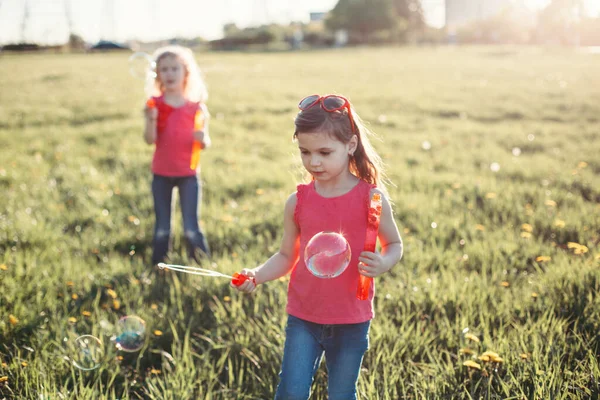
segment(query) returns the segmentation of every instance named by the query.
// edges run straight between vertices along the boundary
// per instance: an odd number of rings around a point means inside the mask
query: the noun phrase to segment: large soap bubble
[[[341,234],[332,232],[320,232],[313,236],[306,245],[304,253],[304,260],[307,267],[312,274],[320,278],[335,278],[343,273],[349,264],[351,257],[351,251],[349,243]]]

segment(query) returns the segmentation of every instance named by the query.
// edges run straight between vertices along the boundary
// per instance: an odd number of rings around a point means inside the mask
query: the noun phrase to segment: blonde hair
[[[385,174],[383,161],[370,142],[369,137],[376,135],[367,128],[350,103],[351,113],[349,114],[346,108],[331,112],[325,111],[319,104],[299,112],[295,119],[295,125],[294,140],[299,134],[306,133],[323,132],[345,144],[349,142],[354,134],[358,140],[356,151],[350,158],[349,163],[350,172],[359,178],[378,187],[389,200],[387,189],[389,181]],[[353,131],[350,120],[350,114],[355,129]]]
[[[184,96],[191,101],[205,103],[208,98],[208,92],[200,70],[197,64],[191,49],[182,46],[174,45],[158,48],[154,53],[152,58],[156,69],[161,60],[167,57],[175,57],[181,62],[185,69],[185,73]],[[164,90],[157,73],[154,80],[149,80],[149,93],[154,96],[161,96]]]

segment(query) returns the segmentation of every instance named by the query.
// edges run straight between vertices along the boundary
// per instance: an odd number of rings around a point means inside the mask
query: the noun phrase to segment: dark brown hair
[[[350,172],[366,182],[377,185],[380,190],[387,195],[385,184],[387,180],[384,173],[382,160],[370,143],[369,136],[374,135],[364,124],[353,108],[351,113],[354,125],[354,132],[352,126],[347,109],[330,112],[325,110],[318,104],[298,113],[295,119],[295,125],[294,140],[299,134],[321,132],[326,133],[345,144],[349,142],[353,135],[357,135],[358,143],[355,152],[350,158]]]

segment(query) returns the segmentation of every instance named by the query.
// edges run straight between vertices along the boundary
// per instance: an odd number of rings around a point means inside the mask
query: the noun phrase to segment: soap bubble
[[[351,257],[351,251],[350,246],[346,239],[340,234],[332,232],[320,232],[312,237],[306,246],[304,253],[304,260],[307,267],[312,274],[320,278],[334,278],[342,274],[349,264]]]
[[[124,316],[117,323],[117,334],[115,341],[117,349],[127,352],[134,352],[141,349],[145,341],[145,333],[146,325],[144,320],[136,316]]]
[[[151,79],[155,77],[156,75],[154,71],[156,66],[155,62],[150,55],[144,52],[136,52],[130,56],[129,61],[129,70],[130,74],[134,77],[142,80]]]
[[[83,335],[78,337],[77,337],[70,347],[70,359],[73,365],[80,370],[87,371],[94,370],[100,366],[104,355],[104,349],[101,340],[91,335]]]

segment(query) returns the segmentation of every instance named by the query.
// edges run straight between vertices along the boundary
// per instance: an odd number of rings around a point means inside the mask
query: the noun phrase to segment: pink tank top
[[[154,98],[158,110],[157,129],[157,137],[155,150],[152,163],[152,172],[157,175],[178,177],[195,175],[196,171],[190,168],[190,163],[194,140],[193,134],[194,130],[194,121],[196,113],[200,106],[199,103],[188,101],[183,106],[177,107],[173,107],[165,103],[163,97],[162,96]]]
[[[356,295],[359,277],[358,268],[358,258],[364,247],[366,236],[367,220],[371,189],[376,186],[360,180],[357,185],[346,194],[332,198],[324,198],[316,192],[314,183],[297,185],[297,203],[294,215],[295,221],[300,231],[300,240],[299,259],[292,272],[288,288],[288,299],[287,310],[288,314],[309,321],[322,324],[345,324],[366,322],[374,317],[373,302],[374,286],[368,300],[357,300]],[[316,234],[322,231],[342,233],[349,243],[352,253],[350,263],[344,272],[336,278],[325,279],[314,276],[306,267],[304,259],[304,251],[308,241]]]

